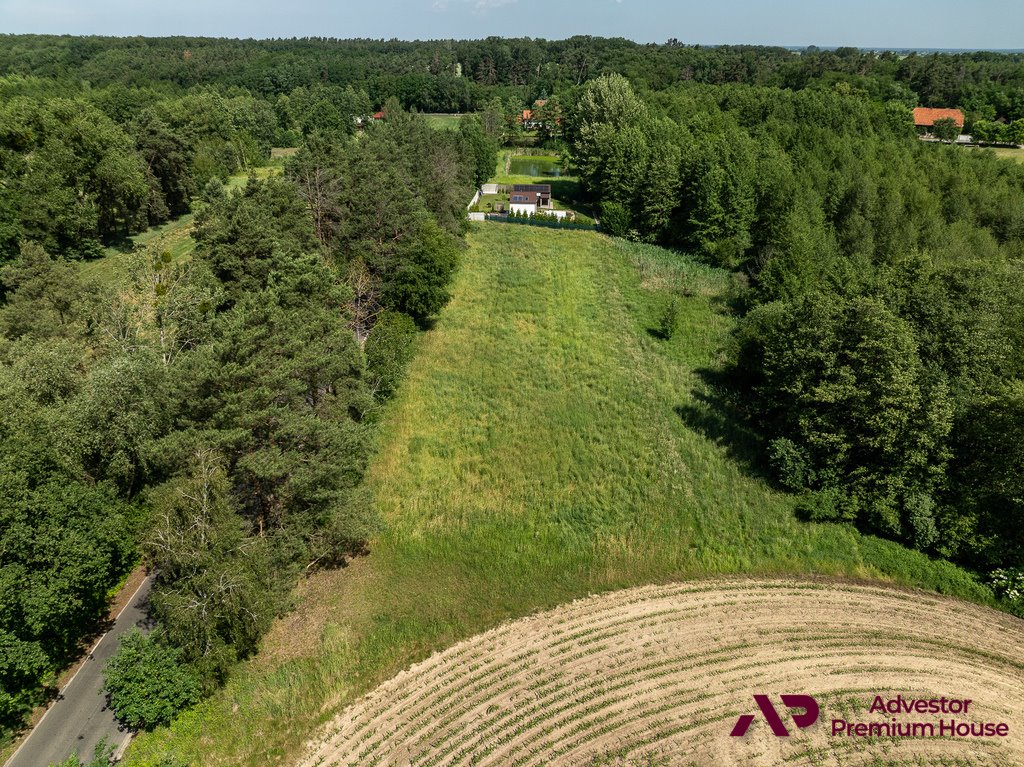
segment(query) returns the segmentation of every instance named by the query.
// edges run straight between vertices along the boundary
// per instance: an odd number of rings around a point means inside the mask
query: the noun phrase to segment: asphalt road
[[[60,692],[57,699],[4,767],[45,767],[62,761],[76,751],[83,760],[91,759],[96,746],[105,735],[107,742],[117,748],[129,738],[129,733],[119,727],[102,694],[102,668],[107,659],[116,652],[121,636],[134,626],[144,629],[148,628],[146,616],[143,609],[151,584],[151,578],[146,577],[128,604],[117,617],[113,625],[100,639],[80,669]]]

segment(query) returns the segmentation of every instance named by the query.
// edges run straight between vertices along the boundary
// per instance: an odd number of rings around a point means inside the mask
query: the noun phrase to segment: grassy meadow
[[[1024,148],[997,148],[992,150],[996,153],[996,155],[1005,159],[1011,159],[1024,164]]]
[[[440,130],[457,130],[460,124],[463,116],[462,114],[450,114],[436,113],[438,114],[425,113],[424,115],[428,123],[432,128]]]
[[[499,623],[590,594],[641,584],[724,574],[818,574],[892,580],[985,601],[987,595],[960,570],[842,526],[797,522],[792,497],[771,488],[758,474],[752,437],[732,419],[716,378],[733,319],[725,308],[731,275],[657,248],[616,241],[599,234],[488,223],[474,225],[450,303],[423,339],[396,398],[386,407],[368,480],[385,525],[368,552],[344,569],[313,574],[296,590],[296,610],[276,623],[258,656],[241,665],[223,690],[167,728],[139,736],[129,753],[128,765],[154,765],[168,753],[195,765],[272,765],[293,763],[308,738],[345,705],[416,660]],[[672,295],[680,299],[679,330],[667,341],[652,332]]]

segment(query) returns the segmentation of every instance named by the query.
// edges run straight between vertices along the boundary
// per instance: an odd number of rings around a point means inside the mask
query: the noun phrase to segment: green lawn
[[[170,251],[174,264],[188,259],[195,248],[195,242],[191,237],[193,218],[192,214],[187,214],[176,219],[133,236],[123,247],[107,247],[105,257],[81,262],[79,267],[81,275],[106,283],[114,281],[122,267],[127,264],[130,257],[130,243],[134,243],[135,248],[147,248],[156,255],[164,251]]]
[[[428,123],[432,128],[436,129],[453,130],[458,128],[464,115],[460,114],[425,114]]]
[[[140,736],[130,751],[129,765],[154,765],[158,754],[170,752],[197,765],[275,765],[293,761],[306,738],[347,703],[414,661],[506,620],[595,592],[721,573],[813,573],[890,579],[985,600],[985,593],[958,569],[844,527],[801,523],[794,518],[792,497],[770,488],[745,462],[754,452],[750,437],[720,406],[714,379],[733,320],[722,307],[731,276],[653,247],[625,243],[594,233],[477,223],[453,287],[453,298],[422,342],[398,395],[386,410],[368,478],[387,528],[371,544],[370,553],[343,570],[316,574],[298,588],[296,610],[271,631],[259,656],[242,665],[221,692],[167,729]],[[650,332],[673,290],[681,294],[679,330],[669,342]]]
[[[999,157],[1016,160],[1017,162],[1024,163],[1024,148],[997,148],[993,150]]]

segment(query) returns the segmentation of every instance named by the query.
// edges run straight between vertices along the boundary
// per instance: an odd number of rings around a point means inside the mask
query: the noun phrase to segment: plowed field
[[[988,609],[924,593],[842,583],[742,579],[633,589],[588,599],[501,626],[440,653],[398,675],[343,712],[309,751],[301,767],[336,765],[698,765],[1024,765],[1024,623]],[[832,736],[832,719],[891,723],[893,715],[867,712],[876,694],[884,699],[970,698],[969,715],[900,714],[895,720],[937,723],[942,720],[1009,723],[1008,738],[913,738]],[[753,693],[769,695],[793,735],[775,738],[759,714],[745,737],[729,737],[738,716],[757,711]],[[778,698],[782,693],[814,695],[822,710],[817,724],[803,731],[795,727]]]

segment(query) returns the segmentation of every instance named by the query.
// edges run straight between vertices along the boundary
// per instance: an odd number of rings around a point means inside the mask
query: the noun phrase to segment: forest
[[[771,481],[795,494],[805,519],[845,523],[966,566],[1003,595],[1024,582],[1024,307],[1024,168],[985,151],[917,141],[909,111],[913,106],[960,106],[973,124],[1013,139],[1024,124],[1024,57],[1013,54],[908,54],[839,50],[649,45],[606,39],[442,41],[233,40],[0,36],[0,667],[0,732],[15,732],[98,624],[113,590],[140,560],[159,575],[151,603],[158,630],[130,640],[107,674],[113,706],[132,727],[152,728],[212,692],[257,645],[275,617],[288,610],[294,583],[311,569],[338,566],[362,552],[380,524],[362,480],[377,425],[419,337],[445,303],[463,248],[465,204],[494,170],[499,143],[523,132],[514,117],[540,97],[561,108],[559,128],[539,137],[572,165],[607,234],[689,253],[734,273],[728,310],[741,319],[719,389],[725,409],[757,433]],[[196,253],[187,261],[139,249],[115,282],[87,278],[78,267],[114,249],[131,250],[131,235],[193,213]],[[283,170],[230,190],[229,176],[256,175],[274,147],[296,148]],[[456,130],[435,130],[419,112],[472,112]],[[156,697],[132,694],[139,671],[162,682]]]
[[[416,334],[447,300],[447,283],[460,258],[463,210],[478,179],[481,155],[491,171],[497,145],[470,119],[457,131],[435,133],[423,118],[391,105],[389,120],[353,141],[350,115],[366,111],[360,103],[346,108],[346,123],[311,131],[285,172],[228,192],[225,179],[266,162],[273,137],[262,127],[277,121],[270,105],[250,95],[200,91],[109,118],[95,102],[40,93],[3,98],[2,141],[5,245],[0,313],[0,467],[0,726],[10,732],[45,694],[42,684],[80,652],[79,640],[95,630],[111,592],[140,558],[159,575],[151,600],[159,630],[124,647],[135,661],[112,665],[108,686],[117,712],[132,726],[151,727],[214,689],[236,661],[252,653],[272,619],[288,607],[290,589],[302,571],[337,565],[361,550],[377,522],[360,482],[378,409],[395,387]],[[128,235],[190,210],[194,215],[194,257],[176,264],[168,252],[137,251],[119,280],[84,278],[76,264],[123,246]],[[162,685],[158,698],[140,701],[131,696],[139,671]],[[311,99],[311,111],[337,103]],[[304,117],[290,125],[301,135]]]

